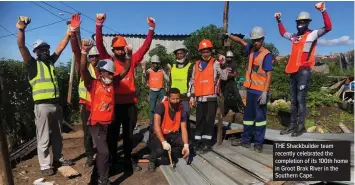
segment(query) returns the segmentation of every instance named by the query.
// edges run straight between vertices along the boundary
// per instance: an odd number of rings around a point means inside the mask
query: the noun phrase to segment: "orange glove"
[[[100,14],[96,14],[96,25],[98,25],[102,26],[106,18],[106,14],[102,13],[98,13]]]
[[[81,23],[81,19],[79,14],[73,14],[71,20],[70,27],[70,31],[73,32],[76,30],[77,30]]]
[[[324,12],[326,10],[325,5],[325,3],[324,2],[320,2],[316,4],[315,3],[315,8],[321,12]]]
[[[26,29],[27,25],[30,24],[31,20],[31,18],[29,17],[23,16],[19,16],[18,20],[16,24],[16,27],[19,29],[24,29],[22,30]]]
[[[150,27],[149,28],[150,30],[154,30],[156,25],[155,21],[156,20],[151,17],[148,17],[147,20],[148,24]]]
[[[94,42],[92,40],[86,39],[82,39],[82,45],[81,49],[82,49],[81,53],[83,54],[87,54],[87,53],[93,46]]]

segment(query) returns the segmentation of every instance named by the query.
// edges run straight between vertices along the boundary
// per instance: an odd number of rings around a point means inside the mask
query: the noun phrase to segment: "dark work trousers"
[[[199,102],[197,100],[196,115],[196,121],[195,140],[197,145],[203,143],[208,145],[212,145],[212,135],[214,130],[214,126],[216,115],[217,105],[217,101]]]
[[[234,82],[235,81],[229,81],[224,83],[222,87],[222,88],[224,99],[224,115],[226,115],[229,111],[230,109],[235,112],[241,112],[245,108],[241,97],[239,93],[239,90]]]
[[[109,149],[111,158],[111,162],[114,163],[117,161],[117,146],[118,138],[120,131],[121,123],[123,126],[123,144],[124,160],[126,161],[131,160],[131,154],[133,146],[132,137],[133,139],[133,131],[136,125],[137,119],[137,110],[136,106],[133,102],[132,104],[116,104],[115,107],[115,121],[109,126],[108,135]]]
[[[299,71],[290,75],[290,83],[291,105],[291,123],[300,124],[304,124],[307,110],[306,105],[306,99],[309,86],[309,82],[311,77],[311,73],[310,69],[300,69]]]
[[[93,139],[96,144],[97,150],[96,165],[100,179],[103,179],[108,178],[109,174],[109,152],[107,143],[106,138],[107,140],[107,132],[108,126],[106,125],[102,125],[98,123],[99,124],[88,126]]]
[[[153,118],[154,115],[157,102],[160,103],[164,97],[165,92],[164,88],[162,88],[158,91],[154,91],[150,89],[149,90],[149,96],[150,112],[149,117],[152,122]]]
[[[86,104],[81,104],[81,119],[83,128],[84,136],[84,142],[86,157],[93,157],[93,144],[92,137],[88,129],[88,127],[87,122],[90,115],[90,111],[87,110]]]
[[[169,144],[171,145],[172,157],[175,160],[181,157],[182,150],[183,146],[183,143],[181,135],[179,132],[175,132],[177,133],[172,133],[165,135],[164,136],[164,137]],[[149,159],[150,161],[155,162],[157,158],[162,157],[165,153],[167,157],[168,156],[167,151],[163,149],[162,145],[160,141],[154,133],[153,136],[149,139],[148,144],[148,146],[151,152]]]

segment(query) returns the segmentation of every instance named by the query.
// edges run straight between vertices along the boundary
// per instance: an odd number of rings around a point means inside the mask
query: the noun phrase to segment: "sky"
[[[105,2],[65,1],[65,5],[59,1],[47,1],[44,3],[40,1],[35,2],[0,2],[0,58],[8,58],[17,60],[21,60],[21,56],[18,49],[15,36],[1,37],[13,33],[17,34],[17,29],[15,25],[19,16],[22,15],[31,17],[32,21],[27,29],[33,28],[59,21],[63,18],[66,19],[78,11],[90,17],[91,19],[95,19],[96,13],[106,13],[107,17],[104,25],[109,26],[103,28],[103,33],[127,33],[146,34],[148,30],[146,19],[149,15],[156,20],[156,34],[189,34],[196,30],[208,25],[214,24],[222,28],[223,24],[223,15],[224,1],[194,1],[167,2],[161,1],[147,2]],[[291,49],[291,43],[280,36],[275,18],[273,13],[282,12],[282,20],[288,32],[296,32],[296,28],[295,19],[301,11],[306,11],[310,13],[313,20],[310,25],[310,29],[318,29],[323,27],[324,25],[321,13],[314,8],[315,1],[281,2],[245,2],[231,1],[229,7],[229,32],[236,33],[241,33],[248,36],[251,29],[255,26],[260,26],[264,28],[266,35],[266,42],[274,43],[281,55],[288,55]],[[350,2],[326,1],[326,7],[332,21],[333,29],[318,41],[317,54],[324,55],[337,52],[345,52],[354,49],[354,2]],[[66,23],[64,21],[56,24],[31,31],[26,33],[26,43],[31,46],[35,40],[40,39],[47,41],[51,46],[51,52],[54,52],[58,44],[62,39],[66,31]],[[81,30],[82,38],[90,38],[95,31],[95,22],[82,15],[81,17],[82,21],[81,27],[89,31]],[[69,43],[58,61],[65,63],[68,62],[72,55],[70,44]],[[50,13],[37,5],[42,6],[54,14]],[[75,11],[67,6],[68,5],[77,10]]]

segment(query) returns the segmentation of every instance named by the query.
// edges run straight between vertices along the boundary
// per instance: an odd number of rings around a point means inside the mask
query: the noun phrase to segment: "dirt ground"
[[[86,158],[84,152],[83,137],[77,138],[71,138],[63,140],[63,154],[66,158],[74,160],[76,164],[72,167],[81,174],[81,175],[72,179],[68,179],[63,176],[58,171],[54,176],[46,177],[42,176],[39,169],[38,159],[36,153],[36,152],[19,162],[17,164],[13,169],[13,173],[14,179],[16,185],[27,185],[32,184],[37,179],[44,177],[47,182],[54,181],[58,185],[85,185],[89,184],[94,167],[89,168],[85,168],[84,165]],[[119,169],[117,174],[109,178],[114,184],[129,185],[168,185],[168,183],[160,169],[158,167],[155,173],[151,173],[147,171],[148,163],[140,163],[143,169],[139,172],[136,172],[130,176],[127,176],[120,167],[120,162],[115,166]],[[69,137],[83,135],[79,133],[69,134]],[[76,126],[76,128],[80,128],[80,126]],[[68,137],[68,134],[65,135]]]

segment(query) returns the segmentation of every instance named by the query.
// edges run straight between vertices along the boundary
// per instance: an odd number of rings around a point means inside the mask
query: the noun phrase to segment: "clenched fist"
[[[99,26],[103,25],[104,22],[106,18],[106,14],[102,13],[98,13],[100,14],[96,14],[96,25],[101,25]]]
[[[132,51],[133,49],[132,45],[127,45],[124,47],[124,51],[125,51],[127,55],[131,56],[132,55]]]
[[[87,53],[93,46],[93,42],[94,44],[93,40],[85,39],[82,40],[82,45],[81,49],[82,47],[82,52],[80,53],[84,54],[88,54]]]
[[[16,26],[18,29],[22,29],[22,30],[26,29],[26,28],[29,23],[30,25],[31,19],[30,17],[23,16],[19,16],[19,18],[17,22]]]
[[[276,12],[274,16],[279,23],[281,20],[281,13],[278,12],[277,14]]]
[[[325,5],[325,3],[324,2],[320,2],[316,4],[315,3],[315,8],[321,12],[324,12],[326,10]]]
[[[148,17],[147,20],[149,27],[149,29],[154,30],[156,25],[155,20],[154,18],[150,17]]]

